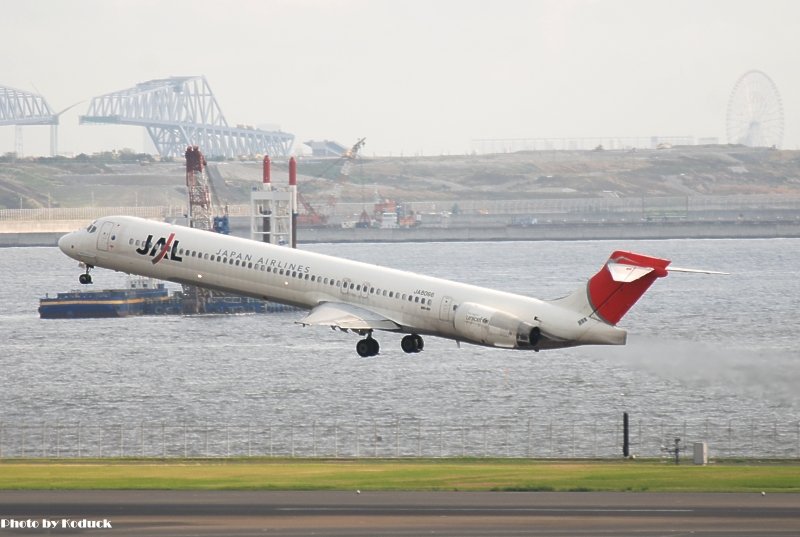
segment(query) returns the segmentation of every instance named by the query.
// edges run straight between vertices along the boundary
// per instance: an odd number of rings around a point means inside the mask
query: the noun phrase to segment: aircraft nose
[[[58,241],[58,246],[61,251],[66,254],[69,255],[71,249],[74,248],[74,241],[73,239],[74,233],[69,233],[62,236]]]

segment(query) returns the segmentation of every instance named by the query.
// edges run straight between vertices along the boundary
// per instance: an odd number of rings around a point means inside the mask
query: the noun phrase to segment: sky
[[[56,111],[81,103],[61,116],[59,151],[65,155],[125,148],[153,152],[143,128],[107,125],[78,125],[78,116],[86,113],[92,97],[132,87],[144,81],[175,76],[205,75],[229,124],[272,125],[297,136],[295,153],[302,153],[299,143],[311,139],[331,139],[348,146],[366,136],[365,155],[429,155],[469,153],[479,139],[679,136],[714,137],[726,143],[726,107],[735,82],[748,70],[762,70],[774,81],[782,98],[785,121],[782,148],[800,149],[800,71],[796,63],[800,45],[800,3],[795,0],[251,0],[0,0],[0,85],[41,93]],[[23,127],[23,151],[26,156],[49,155],[49,127]],[[15,151],[15,127],[1,126],[0,154]]]

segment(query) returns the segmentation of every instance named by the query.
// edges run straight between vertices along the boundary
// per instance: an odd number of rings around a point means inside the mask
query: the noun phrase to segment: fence
[[[151,207],[93,207],[59,208],[8,209],[0,209],[0,221],[29,221],[74,220],[90,220],[110,215],[126,215],[147,218],[164,218],[170,216],[179,216],[186,213],[186,208],[177,206],[155,206]]]
[[[433,213],[450,210],[456,204],[463,214],[492,214],[496,215],[533,214],[544,217],[548,215],[609,213],[640,216],[659,211],[680,211],[683,215],[720,212],[777,211],[800,211],[800,196],[760,195],[731,195],[727,196],[695,196],[627,198],[540,198],[509,200],[457,200],[430,202],[409,202],[405,209],[423,213]],[[153,218],[181,217],[187,213],[184,206],[143,206],[139,207],[95,207],[16,209],[0,209],[0,221],[11,221],[88,220],[110,215],[126,215]],[[330,209],[334,216],[347,217],[360,213],[364,208],[364,202],[350,203],[340,202]],[[251,216],[251,205],[227,205],[229,216]]]
[[[145,421],[105,425],[80,423],[0,424],[0,458],[149,457],[247,457],[258,456],[281,457],[371,458],[440,457],[614,458],[622,455],[622,419],[612,423],[523,419],[516,421],[457,422],[402,419],[375,421],[320,423],[285,422],[269,424],[198,424]],[[687,449],[695,442],[706,441],[712,458],[800,458],[800,421],[746,422],[698,420],[677,422],[662,420],[633,418],[630,423],[631,453],[641,457],[663,457],[678,437]]]

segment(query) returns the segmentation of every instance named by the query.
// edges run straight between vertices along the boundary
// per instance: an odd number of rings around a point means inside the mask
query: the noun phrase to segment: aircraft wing
[[[394,321],[382,315],[358,306],[342,303],[324,302],[314,307],[304,318],[295,322],[304,325],[321,325],[344,330],[375,330],[398,331],[402,327]]]

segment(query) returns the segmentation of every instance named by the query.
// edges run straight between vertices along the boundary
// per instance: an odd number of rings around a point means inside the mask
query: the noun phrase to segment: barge
[[[56,319],[122,317],[145,315],[223,314],[260,313],[287,311],[293,308],[257,299],[229,295],[213,294],[198,305],[196,301],[185,296],[183,292],[177,291],[170,293],[164,283],[149,279],[131,280],[128,288],[99,290],[58,292],[55,297],[46,296],[40,299],[38,311],[41,319]]]

